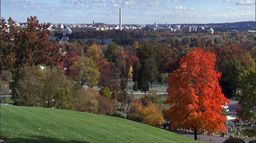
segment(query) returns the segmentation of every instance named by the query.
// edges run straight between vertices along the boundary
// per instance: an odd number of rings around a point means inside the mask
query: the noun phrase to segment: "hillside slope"
[[[0,121],[0,135],[6,142],[11,143],[55,143],[59,142],[66,143],[127,143],[192,143],[196,141],[190,139],[167,131],[132,121],[108,116],[79,112],[64,110],[42,108],[28,107],[6,106],[1,106]]]

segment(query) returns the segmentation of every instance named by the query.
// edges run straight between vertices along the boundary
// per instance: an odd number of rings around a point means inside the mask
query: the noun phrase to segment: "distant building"
[[[209,31],[209,33],[214,34],[214,30],[215,29],[211,28],[207,31]]]
[[[62,31],[63,35],[72,34],[72,31],[70,27],[65,26],[64,30],[63,28]]]
[[[158,27],[157,22],[155,22],[154,27],[155,31]]]
[[[188,29],[189,32],[197,32],[198,30],[198,26],[189,26]]]
[[[60,24],[59,27],[60,29],[64,29],[64,25],[62,24]]]
[[[122,10],[123,9],[119,8],[119,30],[122,31]]]
[[[175,25],[175,29],[178,30],[182,29],[181,28],[181,25]]]

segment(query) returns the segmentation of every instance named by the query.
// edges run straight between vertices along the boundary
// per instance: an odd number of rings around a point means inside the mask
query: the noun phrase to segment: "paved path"
[[[202,135],[198,135],[198,140],[199,140],[205,143],[222,143],[229,137],[227,136],[228,137],[213,136],[208,135],[204,135],[200,134]],[[193,139],[194,139],[194,135],[192,133],[186,132],[178,131],[175,133],[179,134],[189,137]],[[249,141],[243,140],[247,143]]]

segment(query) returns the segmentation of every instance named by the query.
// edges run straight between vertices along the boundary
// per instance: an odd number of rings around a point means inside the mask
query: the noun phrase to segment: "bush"
[[[254,129],[246,129],[242,131],[242,134],[249,137],[256,137],[256,130]]]
[[[234,137],[232,137],[228,138],[228,139],[223,142],[225,143],[245,143],[242,139]]]
[[[34,106],[52,107],[56,108],[65,109],[72,109],[80,111],[96,113],[111,115],[115,112],[117,105],[117,101],[111,99],[108,88],[104,88],[107,90],[103,90],[104,96],[99,95],[99,92],[91,89],[83,90],[81,86],[73,81],[68,79],[63,72],[55,68],[47,68],[41,69],[37,66],[33,66],[31,67],[24,67],[21,71],[15,89],[15,102],[17,105]]]
[[[14,104],[14,103],[13,99],[9,98],[3,98],[5,99],[0,99],[1,103],[8,104]]]
[[[142,98],[141,99],[142,103],[145,105],[150,104],[148,103],[153,103],[160,106],[161,105],[163,104],[163,101],[162,101],[160,96],[156,95],[157,94],[153,91],[149,91],[147,95]]]
[[[162,125],[164,121],[164,118],[161,111],[155,104],[151,102],[145,105],[140,101],[136,101],[132,103],[131,108],[128,114],[128,118],[132,120],[143,122],[143,123],[155,126],[160,125]]]
[[[100,95],[105,97],[111,99],[111,94],[112,94],[109,88],[104,86],[105,87],[102,87],[100,91],[99,90]]]
[[[34,66],[30,67],[25,67],[16,75],[17,79],[15,87],[12,92],[16,93],[12,96],[14,96],[15,104],[19,105],[32,106],[39,106],[43,104],[42,95],[43,97],[42,93],[45,80],[44,82],[44,80],[45,76],[43,71],[38,67],[37,66]]]
[[[10,82],[12,78],[12,74],[8,71],[3,71],[1,72],[0,73],[0,94],[9,94],[9,82]]]
[[[112,100],[108,98],[101,96],[97,96],[97,100],[99,104],[98,113],[101,114],[112,115],[115,111],[117,107],[117,102],[114,100]]]
[[[158,125],[162,125],[164,122],[164,118],[160,109],[153,103],[150,103],[144,108],[143,113],[144,116],[143,123],[155,126]]]
[[[101,96],[96,90],[90,89],[86,89],[88,90],[85,90],[81,93],[76,96],[75,99],[75,109],[79,111],[81,111],[95,113],[110,115],[113,115],[116,110],[117,104],[118,103],[114,100],[111,100],[111,99],[104,96]]]
[[[15,89],[15,104],[19,105],[34,106],[38,106],[51,107],[65,109],[71,109],[75,106],[73,101],[75,96],[78,92],[80,89],[74,86],[74,83],[65,76],[64,73],[56,68],[51,68],[47,67],[43,68],[39,68],[38,66],[33,66],[31,67],[25,67],[21,70],[20,74],[20,78],[17,81],[17,83]]]
[[[134,101],[131,105],[131,107],[128,113],[128,118],[132,120],[142,122],[143,120],[143,116],[142,111],[143,113],[143,108],[144,108],[141,102],[137,101]]]
[[[94,90],[90,89],[86,89],[88,90],[80,91],[80,94],[77,94],[76,98],[75,96],[75,108],[76,110],[84,112],[97,113],[99,108],[99,104],[96,98],[98,96],[99,96],[98,92]]]
[[[61,109],[70,109],[74,108],[74,98],[80,89],[78,86],[75,86],[74,82],[66,77],[64,73],[56,68],[47,68],[43,70],[45,76],[42,83],[43,83],[43,89],[41,92],[43,101],[46,101],[46,104],[43,105],[46,107],[53,107]]]

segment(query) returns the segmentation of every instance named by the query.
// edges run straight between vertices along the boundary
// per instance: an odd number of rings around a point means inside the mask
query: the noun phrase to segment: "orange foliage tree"
[[[197,134],[199,133],[206,132],[210,134],[217,132],[222,132],[226,131],[225,123],[226,121],[226,117],[223,111],[223,106],[227,105],[228,101],[223,94],[219,85],[219,81],[221,74],[215,71],[215,67],[216,55],[213,53],[205,51],[199,48],[194,48],[196,49],[191,50],[188,54],[181,59],[179,68],[175,71],[169,75],[168,80],[169,87],[167,91],[168,93],[168,97],[166,101],[170,106],[167,112],[167,116],[171,121],[173,128],[179,128],[190,129],[194,131],[194,139],[197,140]]]

